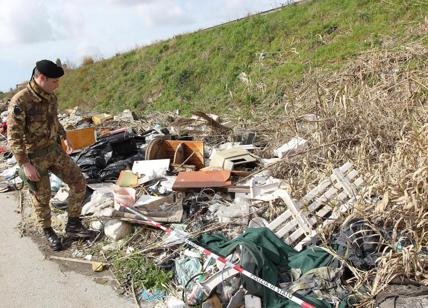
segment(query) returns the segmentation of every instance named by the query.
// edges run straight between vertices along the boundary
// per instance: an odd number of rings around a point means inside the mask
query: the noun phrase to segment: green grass
[[[0,101],[3,99],[5,99],[9,96],[8,93],[3,93],[5,92],[0,91]]]
[[[122,286],[131,286],[133,280],[134,287],[139,290],[143,289],[148,290],[167,290],[174,274],[170,271],[165,271],[161,269],[144,256],[140,255],[134,255],[123,260],[124,255],[123,252],[117,251],[112,254],[112,270]]]
[[[89,110],[116,112],[128,108],[138,112],[165,111],[177,109],[187,112],[194,110],[222,113],[239,111],[250,116],[253,108],[262,104],[270,105],[280,99],[286,85],[299,80],[306,73],[315,68],[333,71],[341,68],[363,51],[374,48],[382,48],[385,40],[392,37],[397,42],[403,38],[407,29],[422,21],[428,14],[428,1],[394,0],[383,1],[365,0],[321,0],[285,7],[279,11],[264,15],[259,15],[213,29],[179,36],[172,39],[132,51],[67,72],[58,93],[60,106],[66,108],[79,105]],[[248,85],[237,78],[242,71],[246,73],[251,81]]]

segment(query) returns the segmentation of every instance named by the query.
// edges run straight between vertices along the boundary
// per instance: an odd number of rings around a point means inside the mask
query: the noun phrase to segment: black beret
[[[57,65],[53,62],[49,60],[41,60],[37,62],[36,63],[36,67],[39,72],[49,78],[58,78],[64,75],[64,71],[62,67]]]

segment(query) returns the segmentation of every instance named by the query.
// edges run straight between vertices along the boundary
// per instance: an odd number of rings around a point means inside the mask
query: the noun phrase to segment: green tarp
[[[318,247],[308,248],[300,252],[298,252],[286,244],[280,239],[268,228],[249,228],[245,233],[234,239],[229,240],[220,234],[204,234],[197,239],[201,245],[217,254],[225,257],[231,254],[236,248],[241,247],[241,266],[248,271],[269,282],[274,285],[278,285],[279,277],[280,273],[289,272],[291,268],[300,269],[303,274],[312,269],[329,265],[333,259],[331,255]],[[243,283],[245,288],[252,294],[263,298],[264,307],[275,308],[296,308],[300,306],[288,300],[248,278],[243,275]],[[333,306],[309,296],[297,296],[318,307],[333,307]],[[339,307],[346,307],[344,303]]]

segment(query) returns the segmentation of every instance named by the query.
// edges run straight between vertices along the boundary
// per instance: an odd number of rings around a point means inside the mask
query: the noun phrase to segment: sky
[[[72,0],[65,1],[56,0],[0,0],[0,91],[7,92],[17,84],[28,80],[36,61],[46,58],[54,61],[59,57],[63,63],[71,63],[76,66],[81,64],[83,57],[90,56],[96,59],[108,58],[116,54],[172,37],[178,34],[191,32],[262,11],[277,7],[286,2],[273,0],[212,0],[208,1],[196,0]]]

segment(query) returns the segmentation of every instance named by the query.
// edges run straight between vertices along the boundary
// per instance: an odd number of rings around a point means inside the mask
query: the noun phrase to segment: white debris
[[[284,158],[284,157],[298,153],[304,150],[307,146],[307,140],[304,139],[299,137],[294,137],[287,143],[283,145],[277,149],[273,151],[274,155],[280,158]]]
[[[168,296],[166,300],[166,302],[167,308],[185,308],[186,306],[186,304],[181,300],[175,297],[169,296]]]
[[[118,249],[123,245],[124,241],[125,240],[118,240],[120,241],[116,241],[103,246],[102,249],[102,250],[106,252],[109,251],[117,250]]]
[[[119,240],[125,237],[130,234],[131,234],[132,230],[132,226],[128,223],[115,219],[105,222],[104,227],[104,232],[106,236],[115,241]]]
[[[95,191],[92,195],[90,201],[83,206],[81,212],[82,215],[95,214],[95,216],[102,216],[98,213],[102,210],[106,208],[112,208],[113,206],[113,199],[109,196]]]
[[[144,183],[152,179],[158,178],[166,175],[167,170],[168,171],[170,163],[170,159],[156,159],[158,160],[153,160],[135,161],[132,168],[132,172],[139,175],[142,178],[140,183]]]
[[[9,168],[5,170],[1,173],[0,172],[0,176],[6,179],[7,180],[9,180],[15,177],[19,168],[20,167],[16,165],[16,166]]]
[[[241,72],[238,76],[239,80],[240,80],[247,85],[248,85],[252,82],[251,81],[248,76],[245,72]]]
[[[91,255],[87,255],[83,258],[86,260],[91,261],[93,256]]]
[[[69,188],[64,186],[60,188],[52,199],[51,202],[54,203],[62,203],[66,201],[68,199],[69,195]]]
[[[235,224],[246,225],[248,224],[249,214],[249,207],[248,203],[244,202],[240,202],[240,204],[235,204],[228,206],[220,206],[216,213],[219,219],[220,224],[221,223],[228,223]]]

